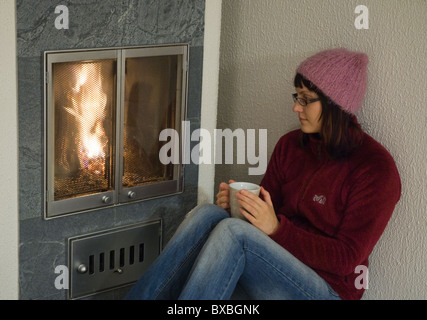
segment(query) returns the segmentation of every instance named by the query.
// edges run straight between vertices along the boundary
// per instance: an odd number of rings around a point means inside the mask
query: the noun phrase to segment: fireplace
[[[163,165],[159,159],[159,152],[164,142],[158,141],[161,130],[169,128],[181,131],[181,125],[186,118],[188,45],[165,45],[161,46],[134,47],[45,52],[45,215],[46,219],[173,194],[183,191],[183,164]]]

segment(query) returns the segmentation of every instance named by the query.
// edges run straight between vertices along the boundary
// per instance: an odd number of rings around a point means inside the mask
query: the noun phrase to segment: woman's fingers
[[[261,195],[263,196],[264,200],[248,191],[244,190],[238,193],[239,204],[241,205],[240,211],[244,217],[245,216],[248,221],[265,233],[269,235],[275,232],[279,226],[279,222],[275,213],[274,207],[273,207],[270,195],[266,190],[262,188],[261,191]]]
[[[230,188],[228,183],[222,182],[219,186],[219,191],[216,196],[217,200],[216,199],[216,204],[224,209],[229,209],[230,205],[229,207],[230,197],[229,199],[230,192]],[[229,184],[230,183],[234,182],[234,180],[229,180]]]
[[[256,217],[260,214],[263,209],[264,205],[264,201],[256,195],[246,190],[243,190],[236,194],[239,200],[239,203],[242,207],[243,208],[255,217]]]

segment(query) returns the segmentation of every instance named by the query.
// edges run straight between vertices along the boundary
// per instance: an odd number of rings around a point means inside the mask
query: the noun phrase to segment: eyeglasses
[[[295,104],[295,102],[297,102],[302,106],[304,107],[311,103],[315,102],[320,101],[320,98],[311,99],[311,100],[300,98],[299,98],[297,93],[292,94],[292,96]]]

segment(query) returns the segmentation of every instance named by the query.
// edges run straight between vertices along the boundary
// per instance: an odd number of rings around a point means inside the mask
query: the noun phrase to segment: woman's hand
[[[271,199],[269,192],[262,187],[261,188],[261,193],[265,200],[264,202],[261,198],[246,190],[242,190],[237,193],[237,197],[241,206],[240,211],[247,219],[251,223],[266,234],[269,235],[273,234],[278,228],[280,224],[277,218]]]
[[[230,189],[229,185],[230,184],[236,182],[233,180],[229,180],[229,184],[228,183],[222,182],[219,187],[219,191],[216,196],[217,200],[216,199],[216,204],[226,210],[228,210],[230,207]]]

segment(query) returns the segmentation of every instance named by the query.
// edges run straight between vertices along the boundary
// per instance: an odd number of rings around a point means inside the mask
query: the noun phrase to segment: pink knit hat
[[[367,67],[369,60],[366,54],[359,52],[353,52],[343,48],[337,48],[320,52],[304,61],[297,69],[297,73],[299,73],[311,82],[336,104],[340,106],[345,111],[351,114],[355,114],[361,107],[365,96],[367,83]]]

